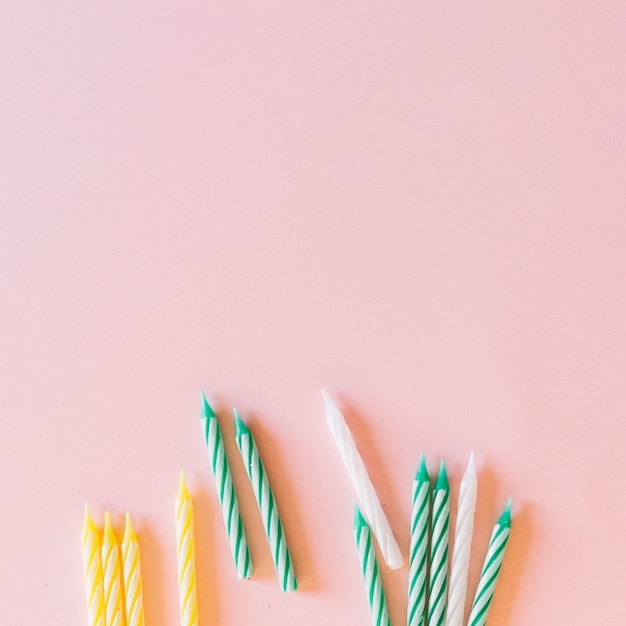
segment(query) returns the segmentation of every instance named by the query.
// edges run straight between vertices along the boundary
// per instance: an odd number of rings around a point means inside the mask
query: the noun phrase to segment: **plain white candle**
[[[370,479],[365,466],[342,414],[329,397],[325,390],[321,390],[325,404],[327,422],[355,489],[364,515],[376,538],[385,561],[390,568],[396,569],[402,566],[403,558],[399,548]]]
[[[474,463],[474,456],[472,452],[469,463],[460,485],[457,516],[453,549],[448,600],[448,610],[446,620],[446,626],[463,626],[464,610],[467,588],[471,546],[477,495],[477,480]]]

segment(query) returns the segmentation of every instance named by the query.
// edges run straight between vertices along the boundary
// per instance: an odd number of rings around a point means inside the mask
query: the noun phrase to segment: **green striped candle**
[[[297,582],[281,521],[279,517],[273,493],[270,487],[264,467],[260,458],[256,444],[250,432],[234,409],[234,415],[236,426],[236,441],[258,505],[281,587],[283,591],[295,591],[297,587]]]
[[[487,615],[492,601],[495,588],[502,564],[510,533],[511,521],[510,512],[512,502],[510,498],[505,509],[494,527],[473,604],[469,619],[468,626],[482,626],[486,625]]]
[[[251,577],[253,573],[253,568],[247,543],[244,527],[240,516],[238,502],[232,479],[230,467],[224,446],[220,427],[215,413],[202,392],[202,410],[201,421],[216,486],[218,496],[238,579]]]
[[[430,478],[426,466],[424,453],[422,453],[420,464],[413,483],[412,504],[411,531],[409,565],[409,592],[407,622],[408,626],[424,626],[426,622],[427,561],[428,551],[428,535],[430,511]]]
[[[428,619],[429,626],[444,626],[445,622],[447,582],[450,504],[450,491],[444,461],[442,460],[440,466],[440,470],[436,484],[433,490],[433,500],[430,577],[429,584]]]
[[[387,607],[372,539],[371,531],[357,504],[355,502],[354,525],[354,533],[364,580],[374,626],[390,626],[390,622]]]

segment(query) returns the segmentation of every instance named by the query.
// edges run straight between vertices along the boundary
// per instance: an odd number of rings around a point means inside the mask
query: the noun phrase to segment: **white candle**
[[[337,407],[333,404],[325,390],[322,390],[326,411],[327,422],[355,489],[364,515],[376,538],[385,561],[390,568],[396,569],[402,566],[403,558],[363,462],[343,416]]]
[[[448,600],[448,610],[446,620],[446,626],[463,626],[464,608],[466,596],[470,558],[470,552],[472,539],[477,493],[477,480],[474,463],[474,456],[472,452],[468,466],[461,482],[458,503],[458,508],[453,549]]]

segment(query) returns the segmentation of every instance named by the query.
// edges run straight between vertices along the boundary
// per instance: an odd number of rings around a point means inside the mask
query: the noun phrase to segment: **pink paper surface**
[[[370,618],[352,534],[353,491],[326,426],[320,389],[324,385],[338,397],[405,557],[408,551],[411,483],[423,449],[432,472],[445,457],[452,485],[453,509],[470,450],[476,451],[479,494],[469,589],[474,592],[492,524],[513,496],[513,532],[488,623],[500,626],[613,624],[622,611],[626,561],[623,490],[626,399],[626,9],[623,2],[283,2],[9,2],[0,21],[0,288],[0,490],[1,498],[0,621],[14,626],[87,624],[80,541],[84,501],[90,502],[98,526],[109,509],[120,539],[125,510],[132,514],[142,552],[147,625],[178,624],[174,505],[179,469],[184,468],[195,506],[200,625],[369,624]],[[257,575],[254,581],[236,581],[200,428],[200,388],[214,396],[233,461],[237,460],[229,409],[238,406],[256,438],[280,507],[302,592],[281,594],[242,466],[234,464]],[[394,626],[405,622],[407,567],[382,571]]]

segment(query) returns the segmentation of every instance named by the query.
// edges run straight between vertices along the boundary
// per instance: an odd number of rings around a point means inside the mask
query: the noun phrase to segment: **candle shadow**
[[[312,560],[302,519],[297,506],[295,490],[288,480],[289,473],[282,462],[278,449],[270,433],[252,413],[247,423],[254,437],[272,490],[276,500],[276,504],[285,533],[300,592],[315,591],[319,589],[319,584],[312,564]],[[267,557],[273,565],[271,554],[267,549]]]
[[[173,595],[166,590],[165,571],[162,556],[162,548],[159,544],[149,524],[145,518],[137,520],[133,517],[133,523],[140,547],[141,569],[144,605],[145,622],[154,626],[167,626],[166,616],[168,612],[167,599]]]
[[[410,540],[409,535],[409,523],[406,519],[399,499],[395,494],[394,485],[385,469],[385,464],[376,446],[374,437],[369,429],[363,412],[356,408],[353,404],[340,395],[337,396],[339,408],[343,414],[368,473],[404,558],[404,565],[394,571],[387,566],[376,541],[376,548],[380,574],[387,601],[391,624],[405,622],[408,604],[407,591],[408,552]],[[402,528],[403,532],[399,533],[397,528]],[[410,498],[410,493],[405,496]]]
[[[199,624],[218,624],[219,616],[218,580],[217,559],[215,551],[215,543],[213,538],[217,536],[213,514],[214,507],[219,505],[217,497],[211,499],[204,475],[198,477],[194,484],[202,486],[194,489],[192,494],[194,517],[194,535],[197,591]]]

